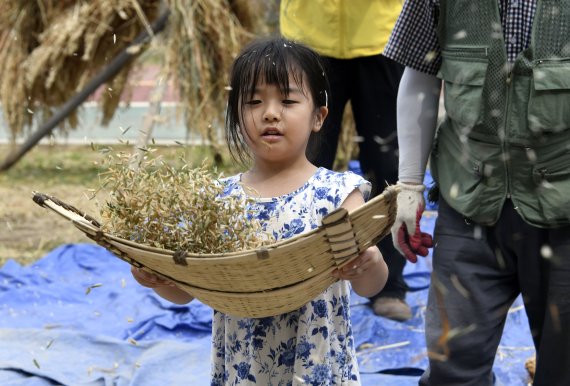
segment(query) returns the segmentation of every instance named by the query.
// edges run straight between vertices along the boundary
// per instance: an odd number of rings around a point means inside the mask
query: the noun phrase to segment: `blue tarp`
[[[146,386],[208,385],[209,372],[211,309],[196,300],[187,305],[175,305],[161,299],[150,290],[140,286],[131,278],[129,266],[99,246],[88,244],[72,244],[59,247],[31,266],[21,266],[13,260],[8,261],[0,270],[0,385],[10,386],[81,385],[123,385]],[[417,385],[419,376],[427,364],[423,325],[431,262],[429,257],[415,265],[407,264],[404,274],[411,288],[407,300],[412,306],[414,317],[409,322],[399,323],[375,316],[367,305],[368,300],[354,295],[352,301],[352,315],[363,385]],[[505,385],[526,385],[527,377],[523,362],[535,353],[520,298],[511,311],[495,364],[496,380]],[[434,226],[429,214],[423,221],[427,227]]]

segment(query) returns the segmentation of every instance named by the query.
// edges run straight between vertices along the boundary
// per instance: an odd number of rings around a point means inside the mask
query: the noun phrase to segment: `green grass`
[[[33,183],[48,186],[55,184],[65,184],[84,185],[92,182],[96,178],[99,171],[99,167],[96,163],[97,157],[97,153],[79,147],[66,149],[45,147],[34,149],[20,160],[7,171],[0,175],[0,183],[9,180],[10,184],[23,184],[27,185]]]
[[[104,150],[108,149],[112,152],[133,152],[133,146],[127,145],[108,146],[104,145],[90,146],[59,146],[38,146],[33,149],[8,170],[0,174],[0,185],[9,184],[28,184],[33,183],[50,187],[56,184],[67,184],[89,186],[98,181],[98,174],[104,170],[102,163],[105,157]],[[198,166],[205,160],[211,164],[215,163],[212,151],[206,146],[194,146],[190,147],[174,146],[155,146],[157,152],[163,156],[165,160],[176,161],[183,155],[190,165]],[[218,165],[218,171],[226,173],[236,172],[239,168],[230,158],[229,153],[222,153],[223,164]],[[9,149],[8,145],[0,145],[0,153],[7,155]]]

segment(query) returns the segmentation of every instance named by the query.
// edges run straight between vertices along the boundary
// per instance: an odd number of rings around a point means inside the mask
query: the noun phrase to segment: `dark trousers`
[[[540,229],[525,223],[508,199],[495,226],[479,226],[471,223],[440,199],[438,217],[436,222],[432,277],[426,312],[426,340],[430,355],[429,368],[420,380],[420,385],[442,386],[449,385],[474,385],[481,386],[493,384],[492,366],[502,334],[508,310],[518,295],[522,294],[537,354],[537,364],[534,386],[570,386],[570,226],[553,229]],[[446,336],[446,331],[452,331],[456,334]]]
[[[357,133],[361,140],[359,144],[359,161],[365,178],[373,184],[372,196],[379,195],[387,184],[396,184],[398,176],[398,169],[396,119],[396,101],[399,82],[405,67],[381,55],[349,59],[338,59],[326,57],[328,75],[331,86],[331,95],[329,99],[329,114],[322,129],[312,141],[310,149],[308,156],[311,161],[317,165],[332,169],[336,154],[342,123],[343,113],[346,105],[350,100]],[[389,268],[389,277],[384,289],[378,296],[386,296],[404,298],[407,287],[402,275],[406,260],[393,247],[391,236],[387,236],[378,245]]]

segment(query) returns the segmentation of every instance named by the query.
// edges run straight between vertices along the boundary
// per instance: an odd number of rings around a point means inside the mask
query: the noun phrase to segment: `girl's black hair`
[[[226,116],[226,138],[231,155],[236,160],[245,164],[249,158],[249,153],[239,126],[242,120],[240,115],[247,100],[252,97],[257,83],[262,82],[277,86],[283,95],[289,96],[289,76],[291,75],[299,89],[303,90],[304,83],[311,96],[316,109],[327,105],[330,94],[329,84],[321,57],[314,51],[305,45],[279,37],[258,39],[248,44],[234,61],[230,75],[230,88]]]

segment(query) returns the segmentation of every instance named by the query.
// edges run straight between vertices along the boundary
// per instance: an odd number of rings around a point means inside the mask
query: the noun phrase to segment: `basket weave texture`
[[[313,299],[337,280],[330,274],[334,269],[349,263],[362,251],[378,242],[389,233],[396,214],[396,196],[399,189],[395,186],[389,186],[380,194],[353,211],[340,208],[325,217],[321,226],[309,232],[253,250],[215,254],[194,254],[151,247],[117,237],[101,231],[99,221],[56,198],[42,193],[34,193],[33,199],[39,205],[55,212],[69,220],[88,237],[131,265],[142,268],[171,281],[197,299],[217,310],[233,315],[258,318],[277,315],[297,309]]]

